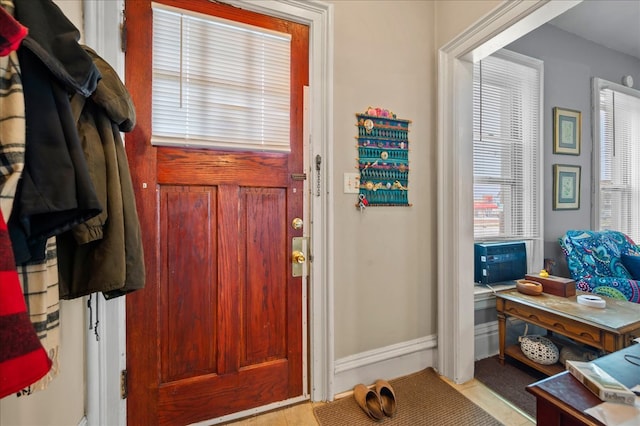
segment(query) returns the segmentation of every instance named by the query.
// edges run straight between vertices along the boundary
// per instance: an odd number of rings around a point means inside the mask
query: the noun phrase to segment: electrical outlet
[[[359,193],[359,187],[360,183],[359,179],[360,177],[358,173],[344,173],[344,193]]]

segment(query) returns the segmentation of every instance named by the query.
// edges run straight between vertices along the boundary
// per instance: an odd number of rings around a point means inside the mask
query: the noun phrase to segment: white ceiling
[[[586,0],[581,3],[549,22],[549,23],[563,30],[604,46],[611,49],[633,56],[640,59],[640,0]]]

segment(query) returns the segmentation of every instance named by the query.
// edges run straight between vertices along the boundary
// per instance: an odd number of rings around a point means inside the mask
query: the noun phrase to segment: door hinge
[[[120,387],[121,399],[126,399],[128,395],[128,389],[127,374],[127,370],[121,370],[120,381]]]
[[[127,41],[127,32],[126,15],[124,9],[122,12],[122,22],[120,26],[120,34],[121,40],[120,45],[122,53],[126,53]]]

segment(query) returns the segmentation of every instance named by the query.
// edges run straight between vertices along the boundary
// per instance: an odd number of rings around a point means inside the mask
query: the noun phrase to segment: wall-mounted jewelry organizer
[[[362,208],[370,206],[410,206],[408,199],[408,185],[409,163],[408,159],[409,145],[408,135],[410,120],[398,119],[395,114],[385,109],[369,107],[365,113],[357,113],[358,140],[358,165],[360,177],[359,198],[356,207]]]

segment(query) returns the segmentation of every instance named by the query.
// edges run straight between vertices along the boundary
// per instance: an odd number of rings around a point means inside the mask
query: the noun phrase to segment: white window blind
[[[636,243],[640,243],[640,91],[632,89],[599,79],[594,79],[594,98],[597,102],[596,115],[596,132],[594,152],[600,153],[594,159],[594,167],[597,178],[595,199],[596,203],[594,214],[597,229],[608,229],[621,231],[631,237]]]
[[[153,3],[152,144],[237,149],[290,151],[290,35]]]
[[[542,151],[541,130],[542,87],[543,73],[541,61],[510,52],[501,51],[474,64],[473,89],[473,140],[474,206],[474,237],[476,241],[501,240],[523,240],[528,242],[527,248],[528,252],[535,246],[536,252],[542,249],[542,194],[541,155]],[[534,258],[542,254],[535,253]]]

